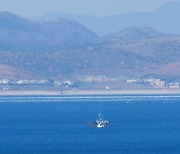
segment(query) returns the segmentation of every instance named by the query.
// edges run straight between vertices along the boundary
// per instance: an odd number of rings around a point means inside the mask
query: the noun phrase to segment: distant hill
[[[122,76],[134,78],[135,77],[144,76],[148,74],[154,74],[158,76],[164,76],[167,78],[180,79],[180,73],[179,69],[180,65],[180,35],[169,34],[160,32],[150,27],[137,27],[127,28],[105,36],[99,37],[88,29],[76,22],[62,18],[56,20],[40,22],[30,21],[8,12],[0,12],[0,63],[1,69],[0,74],[0,78],[32,78],[59,79],[63,78],[67,79],[72,78],[78,78],[84,76],[113,76],[115,77]]]
[[[121,54],[127,53],[126,59],[125,57],[123,61],[122,59],[121,61],[124,66],[123,70],[126,70],[125,68],[129,68],[127,70],[132,69],[132,72],[136,72],[136,74],[139,70],[139,74],[148,74],[148,72],[154,74],[158,74],[170,76],[180,76],[179,65],[180,65],[179,60],[180,62],[180,36],[178,35],[165,34],[157,32],[151,28],[147,27],[135,27],[133,28],[129,28],[112,34],[101,38],[101,39],[96,42],[97,47],[102,46],[103,46],[104,49],[109,50],[113,50],[116,52],[121,52]]]
[[[111,34],[109,35],[104,36],[99,39],[101,42],[104,41],[110,42],[115,41],[119,41],[123,42],[122,41],[126,42],[145,39],[150,39],[161,38],[175,36],[173,37],[177,36],[172,34],[167,34],[159,32],[152,28],[148,27],[130,27],[132,28],[127,28]]]
[[[0,79],[13,79],[11,80],[16,79],[31,79],[35,77],[37,79],[42,79],[45,77],[40,75],[40,74],[32,72],[33,71],[28,71],[19,67],[13,66],[8,66],[10,65],[0,63]]]
[[[71,20],[68,20],[64,18],[60,18],[52,21],[42,22],[34,22],[15,15],[9,12],[0,12],[0,50],[19,51],[49,51],[55,46],[60,46],[61,48],[65,48],[70,47],[66,45],[69,44],[74,45],[76,46],[84,44],[84,43],[93,39],[97,37],[96,34],[95,34],[83,26]]]
[[[104,17],[87,16],[70,14],[64,14],[56,12],[45,15],[41,17],[29,17],[29,19],[34,20],[50,20],[55,19],[59,17],[63,17],[74,20],[85,26],[96,33],[100,35],[107,35],[125,28],[130,27],[141,26],[146,26],[151,27],[161,32],[176,34],[180,34],[180,1],[172,1],[174,2],[169,2],[167,3],[157,10],[153,12],[136,12],[128,14],[116,15],[115,15]]]

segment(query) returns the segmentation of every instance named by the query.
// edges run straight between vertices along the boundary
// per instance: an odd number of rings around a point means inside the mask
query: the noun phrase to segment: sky
[[[9,11],[16,14],[21,16],[26,17],[34,15],[37,16],[41,16],[52,12],[69,13],[85,15],[104,16],[120,14],[135,12],[144,12],[153,11],[157,9],[163,5],[165,3],[169,1],[179,1],[177,0],[0,0],[0,11]]]

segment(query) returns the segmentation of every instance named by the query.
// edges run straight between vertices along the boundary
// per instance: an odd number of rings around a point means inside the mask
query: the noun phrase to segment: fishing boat
[[[108,120],[104,120],[101,114],[99,114],[98,117],[99,118],[95,121],[90,121],[89,124],[91,127],[102,128],[107,127],[109,125],[109,121]]]

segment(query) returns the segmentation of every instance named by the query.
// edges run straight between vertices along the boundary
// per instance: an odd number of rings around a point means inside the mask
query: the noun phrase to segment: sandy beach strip
[[[77,91],[79,90],[73,91],[74,90],[65,91],[62,93],[59,91],[40,91],[24,90],[20,90],[16,91],[10,90],[6,91],[2,90],[0,92],[0,96],[6,95],[10,95],[14,96],[17,95],[17,96],[21,95],[25,96],[26,95],[52,95],[50,96],[55,95],[53,96],[58,95],[156,95],[157,94],[161,95],[165,94],[169,95],[173,95],[175,94],[180,95],[180,89],[158,89],[156,90],[115,90],[93,91]]]

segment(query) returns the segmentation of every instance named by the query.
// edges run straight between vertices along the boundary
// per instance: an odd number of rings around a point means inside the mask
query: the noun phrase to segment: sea
[[[145,154],[180,154],[180,95],[117,95],[95,96],[91,95],[81,96],[65,96],[0,96],[0,154],[62,154]],[[93,121],[97,119],[99,112],[103,115],[104,119],[109,121],[109,126],[105,128],[93,128],[88,125],[88,121]]]

